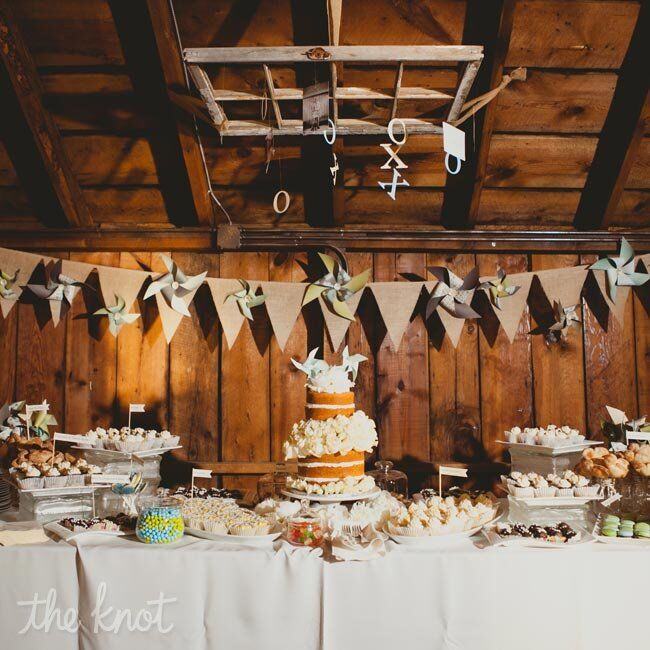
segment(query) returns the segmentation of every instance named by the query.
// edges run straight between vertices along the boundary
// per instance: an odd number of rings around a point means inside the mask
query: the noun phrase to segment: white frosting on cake
[[[317,373],[309,379],[306,385],[308,389],[318,393],[343,393],[348,392],[353,388],[355,384],[349,377],[349,372],[341,366],[330,366],[327,369]]]
[[[375,487],[375,482],[373,478],[369,476],[364,476],[360,477],[347,477],[341,480],[323,479],[311,479],[287,477],[287,486],[291,489],[309,494],[326,495],[353,493],[353,494],[367,492],[371,490]]]

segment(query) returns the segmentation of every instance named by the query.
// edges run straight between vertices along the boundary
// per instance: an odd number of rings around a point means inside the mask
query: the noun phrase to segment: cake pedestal
[[[326,495],[310,494],[303,492],[291,490],[282,490],[281,492],[283,495],[296,500],[306,500],[321,503],[329,503],[334,504],[367,500],[376,498],[382,491],[379,487],[374,487],[373,489],[362,493],[351,493]]]

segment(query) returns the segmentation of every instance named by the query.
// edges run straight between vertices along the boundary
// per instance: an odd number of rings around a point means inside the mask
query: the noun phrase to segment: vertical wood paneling
[[[632,296],[627,302],[625,314],[625,325],[622,327],[611,313],[607,314],[606,303],[599,292],[594,277],[588,277],[583,301],[585,365],[586,383],[587,428],[595,439],[601,438],[599,416],[605,414],[604,407],[610,405],[625,411],[629,417],[634,417],[638,410],[636,383],[636,366]],[[582,256],[581,263],[589,264],[597,260],[597,256]],[[603,330],[597,316],[608,323],[607,331]]]
[[[2,360],[2,372],[0,372],[0,406],[4,404],[13,402],[16,398],[15,394],[16,380],[16,360],[18,348],[17,329],[18,323],[19,305],[14,305],[7,318],[3,318],[0,313],[0,357]]]
[[[644,285],[634,290],[634,321],[636,348],[637,385],[638,405],[638,416],[650,416],[650,282]]]
[[[269,364],[270,325],[264,309],[256,309],[254,320],[245,322],[232,349],[228,350],[224,337],[222,337],[221,384],[222,422],[221,461],[264,461],[270,459],[270,409]],[[226,253],[221,256],[220,271],[223,277],[256,280],[269,279],[269,253]],[[256,481],[254,477],[224,477],[224,486],[254,488]]]
[[[583,433],[586,429],[585,388],[584,367],[584,348],[581,328],[574,327],[569,330],[566,340],[549,346],[542,335],[531,336],[534,388],[535,425],[545,426],[552,423],[561,426],[567,424],[577,428]],[[578,265],[579,260],[577,255],[532,255],[532,270],[537,271]],[[546,314],[552,307],[552,296],[547,308]]]
[[[117,339],[108,331],[108,319],[89,316],[103,305],[97,274],[93,272],[86,280],[92,289],[83,289],[75,300],[67,317],[65,402],[65,431],[71,433],[84,433],[89,429],[98,426],[106,426],[114,421],[114,409],[116,393]],[[96,265],[119,266],[119,253],[71,253],[70,260]]]
[[[190,307],[191,317],[182,320],[169,347],[169,412],[170,430],[181,437],[181,443],[184,447],[178,456],[191,461],[215,462],[218,458],[219,442],[219,405],[218,374],[220,347],[220,336],[216,312],[208,287],[204,284],[199,288]],[[219,277],[219,259],[217,255],[177,253],[173,257],[186,274],[195,275],[207,270],[208,276]]]
[[[498,322],[495,316],[488,312],[484,312],[479,338],[482,428],[482,440],[489,457],[498,461],[503,455],[503,447],[494,442],[502,437],[504,429],[517,425],[522,427],[532,425],[534,417],[532,403],[531,343],[529,334],[530,326],[528,307],[525,307],[515,339],[511,344],[504,331],[499,327],[493,343],[489,340],[492,329]],[[523,255],[479,255],[478,260],[480,276],[495,276],[497,264],[508,273],[527,272],[527,257]]]
[[[432,315],[428,323],[429,337],[429,396],[432,461],[455,460],[469,461],[480,458],[480,403],[478,349],[478,327],[475,321],[466,321],[458,345],[454,348],[440,320],[436,315]],[[475,256],[471,254],[446,255],[428,254],[426,266],[445,266],[461,277],[467,274],[475,265]]]
[[[134,426],[168,427],[168,417],[169,347],[164,336],[155,298],[144,301],[142,297],[146,282],[132,310],[140,312],[141,318],[122,330],[117,341],[117,392],[119,411],[116,426],[123,426],[127,424],[129,403],[145,403],[146,413],[135,415]],[[119,265],[123,268],[152,270],[155,277],[166,270],[157,253],[121,253]]]

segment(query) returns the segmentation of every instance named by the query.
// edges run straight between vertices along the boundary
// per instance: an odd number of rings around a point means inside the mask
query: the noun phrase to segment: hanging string
[[[195,135],[197,140],[203,169],[208,187],[207,193],[214,203],[219,207],[226,217],[230,226],[234,224],[228,212],[214,192],[208,168],[204,149],[196,117],[192,115],[193,126]],[[182,55],[183,49],[179,28],[173,4],[173,0],[168,0],[171,15],[174,27],[176,41],[180,52],[186,88],[190,91],[190,79],[186,63]],[[212,224],[213,230],[216,225],[216,215],[213,207],[212,216]],[[221,136],[221,144],[223,144],[223,136]]]

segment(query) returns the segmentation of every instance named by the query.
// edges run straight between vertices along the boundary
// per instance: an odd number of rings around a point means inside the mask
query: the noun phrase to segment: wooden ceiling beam
[[[213,209],[208,192],[209,188],[192,119],[185,113],[176,110],[173,98],[188,93],[181,52],[176,36],[173,18],[167,0],[148,0],[142,3],[129,0],[108,0],[134,89],[142,107],[154,124],[149,136],[161,191],[170,221],[177,225],[211,225],[213,221]]]
[[[66,156],[57,127],[43,104],[37,70],[7,1],[0,0],[0,133],[20,181],[36,214],[44,225],[59,226],[92,226],[91,214]]]
[[[468,120],[469,130],[475,133],[476,139],[473,147],[470,136],[467,140],[467,160],[457,175],[447,175],[447,180],[441,216],[441,221],[446,228],[469,228],[475,223],[478,215],[480,199],[487,166],[491,139],[495,121],[498,99],[494,99],[481,111],[476,114],[474,126]],[[478,96],[490,90],[501,82],[504,66],[510,43],[516,0],[468,0],[466,11],[463,41],[484,44],[484,58],[473,87],[472,97]],[[450,115],[455,114],[454,108],[463,108],[452,106]]]
[[[648,105],[648,88],[649,80],[648,65],[650,61],[650,2],[643,0],[626,55],[620,70],[615,90],[574,219],[574,226],[579,229],[593,229],[608,226],[613,219],[639,146],[645,133]]]

